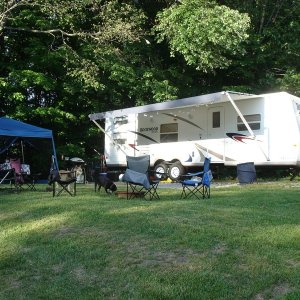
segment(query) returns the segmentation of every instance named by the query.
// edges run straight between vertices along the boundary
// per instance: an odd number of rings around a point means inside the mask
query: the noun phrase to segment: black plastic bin
[[[245,163],[237,164],[237,176],[240,184],[246,184],[255,182],[257,179],[256,174],[256,170],[253,162],[249,162]]]

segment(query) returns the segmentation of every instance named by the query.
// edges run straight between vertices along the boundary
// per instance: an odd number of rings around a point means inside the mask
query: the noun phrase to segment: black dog
[[[104,188],[107,194],[108,193],[116,192],[117,188],[114,182],[106,176],[102,174],[99,174],[94,177],[95,182],[95,193],[97,190],[97,185],[98,187],[98,191],[100,191],[101,187],[105,187]]]

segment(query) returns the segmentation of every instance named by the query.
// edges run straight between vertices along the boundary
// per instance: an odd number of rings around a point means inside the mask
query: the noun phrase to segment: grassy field
[[[63,196],[52,198],[51,192],[45,192],[46,185],[39,185],[37,192],[24,191],[19,194],[0,190],[0,299],[257,299],[300,299],[300,182],[278,182],[238,186],[213,186],[210,200],[180,200],[180,189],[159,188],[160,200],[150,201],[139,199],[128,200],[93,192],[93,185],[78,185],[77,197]]]

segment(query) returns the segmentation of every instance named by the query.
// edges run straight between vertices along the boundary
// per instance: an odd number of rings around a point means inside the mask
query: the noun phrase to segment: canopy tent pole
[[[22,159],[22,163],[24,164],[25,163],[24,154],[24,147],[22,139],[21,141],[21,145]]]
[[[12,146],[10,145],[13,145],[18,138],[19,137],[13,137],[8,143],[8,145],[3,147],[4,148],[0,149],[0,154],[2,154],[6,151]]]
[[[59,170],[57,158],[55,146],[54,140],[52,135],[52,142],[53,152],[54,164],[57,171]]]

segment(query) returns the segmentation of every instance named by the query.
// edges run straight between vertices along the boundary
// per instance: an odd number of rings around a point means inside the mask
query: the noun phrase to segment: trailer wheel
[[[167,178],[168,176],[167,170],[168,168],[166,164],[162,163],[158,164],[154,167],[155,177],[160,180],[163,180]],[[161,174],[158,174],[159,173]]]
[[[178,181],[183,174],[185,173],[185,169],[184,168],[180,162],[176,162],[172,164],[169,169],[169,178],[174,181]]]

